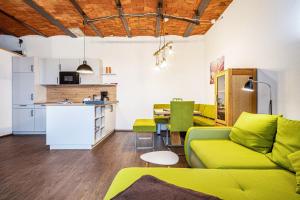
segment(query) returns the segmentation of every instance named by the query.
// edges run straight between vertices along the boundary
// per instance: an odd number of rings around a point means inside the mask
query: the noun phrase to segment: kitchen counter
[[[50,147],[50,149],[91,149],[105,139],[109,135],[114,132],[115,128],[116,109],[116,105],[117,101],[111,101],[104,104],[99,105],[79,103],[66,104],[52,103],[43,103],[46,107],[46,142]]]
[[[54,106],[103,106],[116,104],[119,102],[117,101],[108,101],[102,104],[93,104],[77,103],[72,103],[70,104],[66,103],[68,104],[53,102],[37,102],[33,104],[38,105]]]

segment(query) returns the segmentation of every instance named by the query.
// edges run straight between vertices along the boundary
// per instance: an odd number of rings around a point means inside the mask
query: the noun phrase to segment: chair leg
[[[169,130],[167,128],[166,133],[166,139],[165,143],[168,147],[169,143]]]
[[[152,135],[152,141],[153,143],[152,146],[153,151],[155,146],[155,141],[154,132]]]
[[[137,150],[137,133],[135,133],[135,150]]]

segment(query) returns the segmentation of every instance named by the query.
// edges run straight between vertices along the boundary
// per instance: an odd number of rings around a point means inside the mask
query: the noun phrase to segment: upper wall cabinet
[[[60,71],[76,71],[76,70],[80,63],[80,60],[78,59],[59,59],[59,63]]]
[[[62,71],[76,71],[78,66],[83,63],[83,59],[64,59],[46,58],[42,58],[40,59],[39,60],[39,64],[38,69],[40,70],[36,70],[39,74],[39,81],[41,85],[58,85],[59,83],[59,72]],[[90,85],[101,84],[103,83],[101,74],[102,72],[102,61],[99,59],[87,59],[87,63],[91,66],[94,72],[93,74],[80,74],[80,84],[83,85]]]
[[[43,85],[58,85],[59,83],[59,59],[46,58],[44,59],[39,59],[40,75],[40,84]]]
[[[92,74],[80,74],[80,84],[85,85],[97,84],[101,84],[102,82],[102,77],[100,73],[102,72],[102,64],[101,60],[97,59],[86,59],[88,65],[92,68],[94,73]],[[83,59],[80,59],[80,63],[84,62],[83,61]]]
[[[23,73],[30,72],[34,72],[34,58],[32,57],[13,57],[13,61],[12,59],[13,65],[13,72],[17,73],[19,72]]]

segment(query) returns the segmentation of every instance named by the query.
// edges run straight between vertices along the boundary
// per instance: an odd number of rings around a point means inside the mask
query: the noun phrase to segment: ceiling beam
[[[122,22],[124,28],[128,37],[131,37],[131,33],[130,29],[128,25],[127,19],[125,18],[122,6],[120,0],[115,0],[116,6],[119,13],[119,16]]]
[[[24,2],[45,18],[51,23],[56,26],[65,33],[65,34],[70,36],[71,37],[76,37],[76,35],[74,34],[69,30],[61,23],[53,17],[41,7],[34,2],[35,1],[29,0],[24,0]]]
[[[193,19],[197,20],[201,20],[200,19],[204,12],[211,0],[201,0],[201,1],[193,17]],[[196,24],[190,23],[189,23],[187,27],[183,36],[186,37],[190,36]]]
[[[47,37],[47,36],[34,28],[28,24],[18,19],[11,15],[0,9],[0,13],[1,13],[11,19],[15,21],[24,27],[28,29],[34,33],[42,36]]]
[[[0,33],[2,33],[8,35],[15,36],[16,37],[20,37],[15,34],[2,27],[0,27]]]
[[[90,24],[89,21],[90,19],[82,9],[79,4],[78,4],[76,0],[70,0],[70,1],[74,7],[84,20],[84,21],[88,23],[88,24],[93,30],[96,34],[96,35],[100,37],[104,37],[104,36],[100,30],[96,28],[96,26],[91,22]]]
[[[161,22],[163,14],[163,0],[159,0],[158,3],[157,9],[156,24],[156,28],[155,37],[158,37],[160,34]]]

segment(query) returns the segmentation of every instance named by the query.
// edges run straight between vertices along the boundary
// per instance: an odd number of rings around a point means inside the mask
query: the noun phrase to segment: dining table
[[[154,109],[154,113],[155,115],[166,116],[170,116],[171,112],[171,110],[169,109]],[[200,115],[201,114],[200,111],[194,110],[193,115],[196,116]]]

